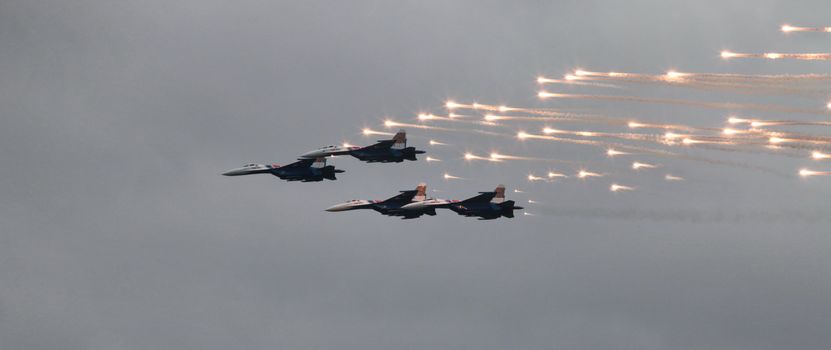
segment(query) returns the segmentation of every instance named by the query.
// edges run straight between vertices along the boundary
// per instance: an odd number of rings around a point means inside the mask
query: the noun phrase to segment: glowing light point
[[[778,59],[783,57],[784,56],[780,53],[765,53],[764,56],[765,57],[769,59]]]
[[[799,171],[799,175],[802,177],[816,176],[819,175],[826,175],[827,172],[811,171],[813,170],[805,169],[800,169]]]
[[[666,181],[684,181],[684,178],[670,174],[666,174],[664,178],[665,178]]]
[[[546,91],[539,91],[538,93],[538,97],[541,99],[551,98],[552,97],[556,97],[557,95],[558,94],[548,92]]]
[[[578,178],[584,179],[588,177],[602,177],[603,175],[604,174],[595,173],[583,170],[580,170],[577,175]]]
[[[796,30],[796,28],[786,24],[781,26],[781,31],[785,33],[791,32],[795,30]]]
[[[607,150],[607,156],[612,157],[619,155],[625,155],[630,154],[625,152],[615,150],[610,148],[610,149]]]
[[[770,137],[769,139],[769,143],[773,144],[777,144],[789,141],[786,139],[781,138],[777,137]]]
[[[518,132],[517,134],[517,138],[523,140],[521,139],[525,139],[531,136],[527,133],[523,132]]]
[[[632,169],[637,170],[644,168],[649,169],[656,168],[657,166],[652,164],[637,162],[633,162],[632,165]]]
[[[748,123],[752,122],[752,120],[744,119],[731,116],[727,120],[728,123],[733,124]]]
[[[682,137],[682,135],[670,132],[668,132],[664,134],[665,139],[671,140],[676,139]]]
[[[439,162],[442,160],[435,158],[427,156],[425,160],[428,162]]]
[[[627,124],[629,128],[638,128],[646,126],[645,124],[640,123],[632,121]]]
[[[451,110],[461,107],[462,105],[450,100],[447,100],[445,104],[446,109]]]
[[[724,59],[728,59],[733,58],[737,56],[737,54],[729,51],[721,51],[720,56]]]
[[[742,132],[742,131],[730,128],[725,128],[722,130],[722,134],[730,136],[737,134]]]
[[[828,154],[817,151],[813,151],[815,152],[812,152],[812,158],[816,160],[828,159],[831,158],[831,154]]]
[[[665,76],[667,80],[677,80],[681,79],[686,76],[687,76],[687,74],[679,72],[672,70],[668,71],[667,71]]]
[[[633,191],[634,189],[633,187],[625,186],[624,185],[612,184],[610,187],[610,191],[614,192],[625,191]]]
[[[562,178],[567,178],[568,176],[564,174],[552,172],[548,172],[547,176],[550,179],[561,177]]]

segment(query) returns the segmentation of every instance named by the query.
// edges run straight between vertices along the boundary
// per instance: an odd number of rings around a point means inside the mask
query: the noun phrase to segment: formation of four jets
[[[317,182],[325,180],[336,180],[335,174],[345,172],[330,165],[326,165],[326,157],[341,155],[350,155],[364,162],[399,163],[405,160],[416,161],[416,154],[422,154],[426,152],[407,145],[406,132],[401,130],[388,140],[380,140],[375,144],[363,147],[351,146],[328,146],[302,154],[296,162],[282,166],[275,164],[250,164],[222,173],[226,176],[237,176],[257,174],[271,174],[287,181]],[[505,186],[499,185],[493,192],[481,192],[476,196],[463,200],[451,200],[426,198],[426,184],[421,184],[414,190],[401,191],[398,195],[385,200],[353,200],[330,207],[326,211],[335,212],[362,209],[372,209],[384,215],[400,217],[404,219],[418,218],[423,215],[436,215],[436,209],[441,208],[449,209],[460,215],[488,220],[502,217],[513,218],[515,210],[523,210],[511,200],[505,200]]]

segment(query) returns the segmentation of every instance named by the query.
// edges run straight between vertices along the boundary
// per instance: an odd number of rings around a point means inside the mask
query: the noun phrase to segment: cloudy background
[[[768,167],[772,172],[645,157],[639,160],[661,163],[664,171],[632,173],[627,159],[606,159],[598,148],[410,130],[410,143],[426,149],[443,163],[366,164],[344,157],[331,162],[347,171],[332,183],[287,183],[268,176],[225,178],[218,173],[249,162],[290,162],[296,154],[327,144],[373,142],[359,134],[362,127],[378,128],[385,117],[406,121],[420,111],[441,113],[444,99],[552,107],[535,100],[537,74],[558,76],[573,68],[661,73],[667,69],[758,74],[830,72],[828,62],[721,61],[719,50],[828,52],[828,35],[779,33],[779,24],[828,26],[828,1],[627,1],[456,1],[48,1],[4,0],[0,6],[0,349],[391,349],[826,349],[831,342],[829,182],[822,178],[805,180],[792,176],[800,166],[823,167],[808,160],[702,151],[692,154]],[[384,198],[423,181],[444,198],[463,198],[501,183],[527,191],[510,197],[543,202],[527,208],[534,216],[480,222],[447,212],[407,222],[369,212],[327,213],[321,209],[352,198]],[[729,111],[572,100],[567,106],[647,119],[719,127]],[[574,172],[574,165],[528,163],[464,164],[463,151],[490,151],[580,161],[612,179],[527,184],[527,173]],[[624,91],[576,89],[572,91],[824,107],[824,98],[773,97],[634,86]],[[617,194],[607,192],[611,180],[639,187],[637,192]],[[690,179],[682,184],[662,182],[666,170]],[[446,183],[440,176],[446,171],[470,180]],[[431,137],[454,145],[442,148],[426,146]],[[533,132],[541,125],[516,125]]]

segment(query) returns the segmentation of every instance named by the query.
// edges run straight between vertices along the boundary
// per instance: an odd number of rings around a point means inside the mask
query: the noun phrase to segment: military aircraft
[[[263,164],[248,164],[240,168],[230,170],[222,174],[226,176],[236,176],[256,174],[271,174],[287,181],[318,182],[325,179],[332,180],[336,180],[335,173],[343,173],[344,170],[337,169],[331,165],[327,166],[325,158],[320,157],[315,159],[308,159],[302,158],[295,162],[284,166],[273,164],[269,165]]]
[[[414,147],[407,147],[406,131],[401,130],[389,140],[380,140],[375,144],[363,147],[355,146],[346,146],[342,147],[334,146],[328,146],[302,154],[301,158],[312,158],[325,157],[339,155],[350,155],[362,161],[371,163],[378,162],[385,163],[394,162],[398,163],[407,160],[413,161],[417,160],[416,155],[425,153],[425,151],[418,150]]]
[[[414,190],[401,191],[398,195],[385,200],[352,200],[344,203],[338,204],[326,209],[326,211],[335,212],[363,209],[372,209],[384,215],[402,217],[402,219],[411,219],[419,217],[425,214],[432,216],[436,215],[435,207],[423,207],[403,208],[409,204],[435,200],[426,198],[426,184],[422,183]]]
[[[496,188],[494,192],[479,192],[479,195],[460,201],[452,201],[444,206],[460,215],[468,217],[479,217],[479,220],[491,220],[501,217],[514,218],[514,210],[520,210],[525,208],[516,205],[513,200],[505,201],[505,186],[500,184]]]

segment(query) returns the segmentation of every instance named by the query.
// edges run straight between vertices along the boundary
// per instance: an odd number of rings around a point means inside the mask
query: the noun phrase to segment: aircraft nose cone
[[[226,172],[222,173],[222,175],[227,176],[235,176],[244,175],[244,171],[241,169],[233,169]]]
[[[330,207],[326,209],[325,210],[325,211],[330,212],[337,212],[345,210],[345,205],[343,204],[337,204],[335,205]]]
[[[311,151],[301,154],[300,157],[303,158],[317,158],[323,156],[323,152],[316,150],[312,151]]]

